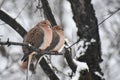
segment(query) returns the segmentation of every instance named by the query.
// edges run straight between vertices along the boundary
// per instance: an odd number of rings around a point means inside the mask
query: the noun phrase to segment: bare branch
[[[28,1],[18,14],[15,19],[17,19],[25,8],[27,8],[25,7],[29,4],[30,0],[28,0]]]
[[[10,46],[11,45],[24,46],[34,51],[35,51],[40,54],[43,55],[47,54],[48,55],[64,55],[61,53],[57,54],[54,52],[46,51],[42,51],[43,54],[41,54],[41,51],[33,46],[29,44],[21,43],[8,41],[10,40],[8,39],[9,40],[5,42],[1,42],[0,40],[0,44],[2,45],[6,45]]]
[[[77,69],[77,65],[73,62],[72,58],[71,53],[66,47],[65,49],[65,57],[67,61],[70,68],[71,68],[74,73],[75,73],[76,69]]]
[[[5,1],[6,0],[2,0],[2,3],[0,5],[0,10],[3,5]]]
[[[118,8],[118,9],[106,18],[101,22],[97,25],[99,26],[103,23],[108,19],[113,16],[113,15],[119,11],[120,11],[120,8]]]
[[[16,22],[16,20],[11,17],[6,13],[4,11],[0,10],[0,19],[9,25],[16,31],[23,37],[24,37],[24,36],[27,32],[25,30],[20,24]]]
[[[49,21],[51,22],[52,26],[58,25],[57,24],[53,15],[51,9],[47,0],[41,0],[43,7],[44,13]]]

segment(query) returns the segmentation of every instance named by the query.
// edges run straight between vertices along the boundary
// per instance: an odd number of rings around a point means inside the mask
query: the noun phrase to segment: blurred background
[[[99,25],[99,31],[101,42],[102,57],[104,61],[100,64],[106,80],[120,80],[120,26],[120,12],[117,12],[117,13],[104,22],[103,24]],[[0,9],[4,11],[12,17],[23,26],[25,30],[29,31],[32,28],[39,22],[43,20],[44,20],[44,15],[42,9],[40,10],[37,9],[36,6],[42,6],[40,2],[39,4],[39,0],[0,0]],[[0,80],[14,80],[18,79],[21,80],[25,80],[25,77],[26,71],[22,70],[20,67],[21,61],[20,61],[23,55],[22,48],[19,46],[8,46],[10,47],[5,46],[5,48],[2,46],[0,46]],[[73,16],[72,12],[71,11],[70,3],[66,0],[48,0],[50,4],[50,6],[57,22],[57,24],[62,25],[66,38],[72,43],[76,41],[77,39],[77,33],[76,35],[77,30],[76,26],[72,18]],[[92,0],[92,3],[94,7],[97,19],[98,19],[98,24],[114,12],[118,9],[120,4],[120,0]],[[22,42],[23,38],[8,25],[2,21],[0,19],[0,37],[1,41],[7,41],[8,37],[10,40],[11,41],[18,42]],[[52,56],[52,60],[51,60],[53,64],[59,71],[57,74],[60,78],[62,80],[69,80],[68,74],[69,70],[66,63],[65,64],[64,57],[62,56]],[[31,80],[49,80],[45,73],[43,71],[40,66],[38,66],[36,74],[31,74]],[[74,48],[73,46],[73,50],[74,52]]]

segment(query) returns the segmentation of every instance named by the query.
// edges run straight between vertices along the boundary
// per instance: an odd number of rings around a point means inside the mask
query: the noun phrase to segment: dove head
[[[45,20],[41,22],[40,23],[40,24],[45,25],[51,26],[50,21],[49,20]]]
[[[57,25],[57,26],[52,27],[53,30],[62,30],[62,27]]]

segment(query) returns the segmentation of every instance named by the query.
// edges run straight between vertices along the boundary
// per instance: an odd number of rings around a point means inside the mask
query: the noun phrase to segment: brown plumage
[[[33,46],[40,49],[41,50],[45,50],[50,44],[52,40],[52,31],[50,27],[50,22],[48,20],[44,20],[46,21],[43,21],[39,23],[27,33],[23,41],[23,43],[31,44]],[[28,69],[29,69],[30,65],[34,65],[31,63],[32,56],[37,53],[31,50],[32,49],[28,49],[28,48],[23,46],[22,48],[23,48],[24,55],[22,59],[24,62],[28,60]],[[24,64],[25,63],[21,64],[24,65]]]
[[[65,42],[65,38],[64,33],[61,27],[59,26],[54,26],[53,28],[52,26],[53,36],[52,43],[50,45],[46,50],[48,51],[52,51],[59,52],[60,48],[61,49]]]
[[[44,20],[46,21],[43,21],[39,23],[33,28],[28,32],[23,41],[25,43],[30,44],[35,47],[41,49],[39,50],[43,50],[47,48],[50,44],[52,40],[52,31],[50,27],[50,22],[48,20]],[[23,46],[24,57],[21,59],[23,60],[33,51]]]

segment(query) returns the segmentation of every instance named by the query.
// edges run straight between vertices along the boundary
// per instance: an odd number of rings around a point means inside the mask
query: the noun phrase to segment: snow
[[[91,44],[92,43],[96,42],[96,40],[92,38],[91,40]]]
[[[0,73],[7,67],[7,62],[8,62],[6,57],[4,57],[0,54]],[[0,52],[1,53],[1,52]]]
[[[119,17],[118,19],[119,15],[119,12],[118,12],[104,22],[103,24],[99,26],[99,30],[101,42],[102,53],[102,57],[104,61],[102,62],[101,67],[103,71],[105,79],[108,80],[120,80],[120,68],[117,66],[120,66],[119,61],[120,61],[119,50],[120,50],[119,47],[120,49],[119,40],[120,40],[118,34],[119,36],[120,27],[119,29],[120,23],[119,25],[120,19]],[[109,16],[110,15],[112,14],[109,12],[113,12],[115,11],[119,8],[120,2],[119,4],[119,0],[92,0],[92,2],[94,6],[96,13],[96,15],[98,19],[99,23]]]
[[[98,76],[102,78],[100,79],[104,79],[104,78],[100,73],[96,71],[97,72],[93,72]]]
[[[66,78],[63,80],[71,80],[71,76],[70,78],[69,76],[72,75],[72,69],[71,71],[70,67],[66,66],[68,67],[65,67],[63,71],[65,75],[66,74],[69,75],[64,77]]]
[[[86,50],[87,50],[89,45],[92,45],[90,44],[96,42],[96,40],[92,38],[90,42],[88,42],[84,39],[78,42],[78,44],[76,44],[75,48],[76,54],[76,58],[77,58],[85,54]]]
[[[67,39],[68,38],[69,41],[74,43],[75,41],[76,43],[78,36],[77,38],[77,34],[78,28],[77,30],[76,24],[73,19],[73,13],[72,12],[70,3],[66,0],[63,0],[62,5],[62,10],[63,8],[62,13],[62,21],[61,21],[64,28],[64,32]]]
[[[76,57],[77,58],[81,56],[82,54],[83,56],[86,50],[83,48],[85,41],[86,40],[82,40],[80,41],[79,42],[79,43],[75,45]]]
[[[82,70],[86,70],[87,69],[89,71],[88,65],[84,62],[80,62],[74,59],[73,58],[74,63],[78,66],[77,67],[75,74],[72,78],[71,80],[79,80],[80,76],[80,71]]]

